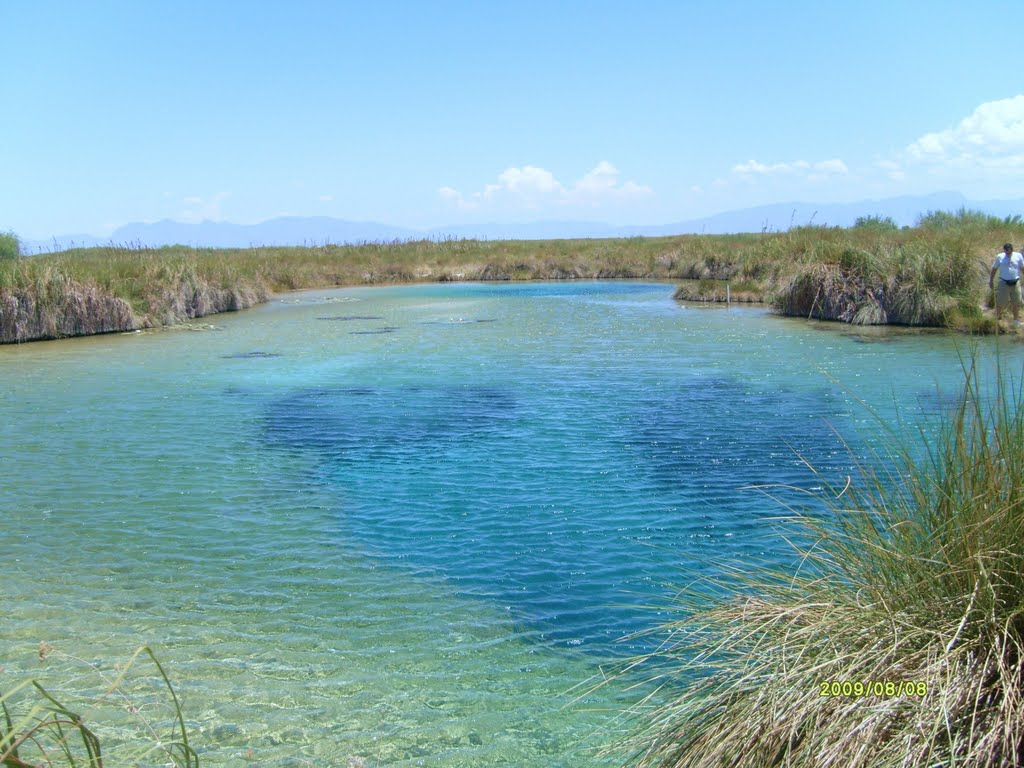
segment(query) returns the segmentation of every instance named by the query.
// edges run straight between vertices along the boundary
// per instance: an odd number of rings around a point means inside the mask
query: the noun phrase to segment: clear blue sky
[[[128,222],[208,219],[250,224],[280,215],[322,215],[420,228],[482,221],[589,220],[620,224],[661,224],[774,201],[840,202],[953,189],[975,199],[1024,198],[1024,1],[892,0],[751,2],[705,1],[464,2],[176,0],[172,2],[0,0],[0,228],[32,239],[72,233],[103,235]]]

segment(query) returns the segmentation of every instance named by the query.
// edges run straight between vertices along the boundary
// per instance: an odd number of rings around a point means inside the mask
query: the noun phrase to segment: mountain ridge
[[[262,246],[306,246],[429,239],[523,240],[601,238],[780,231],[803,225],[852,226],[859,216],[889,217],[899,226],[913,225],[926,212],[953,211],[965,208],[1003,217],[1024,213],[1024,199],[973,201],[956,192],[940,192],[931,194],[825,204],[790,202],[750,207],[662,225],[614,225],[597,222],[562,220],[502,223],[495,222],[431,228],[423,230],[366,221],[360,222],[323,216],[303,217],[278,217],[255,224],[241,225],[224,221],[180,222],[167,219],[151,223],[129,223],[103,238],[90,235],[60,235],[47,240],[22,240],[25,253],[40,253],[110,244],[133,247],[160,247],[166,245],[223,248],[240,248]]]

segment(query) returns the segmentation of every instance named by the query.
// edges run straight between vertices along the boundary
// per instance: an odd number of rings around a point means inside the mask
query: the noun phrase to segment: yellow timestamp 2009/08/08
[[[824,681],[819,683],[819,695],[827,697],[849,697],[853,698],[870,697],[880,697],[887,698],[909,696],[924,697],[927,693],[927,683],[923,681],[899,680],[900,681],[884,680],[856,681],[845,680],[843,681]]]

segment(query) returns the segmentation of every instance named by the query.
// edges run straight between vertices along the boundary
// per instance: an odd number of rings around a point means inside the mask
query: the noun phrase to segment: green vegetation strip
[[[340,286],[458,280],[661,279],[680,281],[679,300],[716,301],[730,300],[770,302],[782,314],[857,323],[947,327],[974,332],[995,332],[995,320],[983,312],[987,269],[1004,241],[1024,241],[1024,225],[1019,218],[999,219],[967,211],[928,214],[913,228],[898,228],[888,220],[864,218],[851,228],[802,226],[788,231],[737,235],[531,241],[423,241],[341,246],[229,249],[101,247],[21,258],[14,234],[0,235],[0,343],[129,330],[175,323],[217,312],[239,310],[266,300],[275,291]]]

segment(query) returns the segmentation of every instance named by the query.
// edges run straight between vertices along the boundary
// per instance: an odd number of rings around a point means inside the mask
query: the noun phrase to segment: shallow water
[[[186,717],[205,765],[452,765],[580,766],[605,764],[590,751],[621,732],[615,711],[638,695],[613,684],[574,702],[580,688],[610,661],[650,647],[644,638],[621,639],[657,623],[681,568],[711,572],[723,562],[785,556],[770,520],[781,504],[748,487],[772,483],[812,489],[817,482],[800,457],[834,477],[850,473],[853,462],[836,431],[859,453],[877,439],[877,423],[859,398],[891,423],[896,404],[907,429],[940,409],[942,393],[955,393],[965,339],[944,334],[862,333],[773,316],[763,309],[684,306],[671,300],[672,286],[655,282],[434,285],[297,293],[244,313],[218,316],[182,329],[0,348],[0,523],[6,557],[1,593],[7,614],[0,632],[0,683],[51,670],[38,662],[40,641],[98,664],[125,657],[141,643],[152,643],[183,697]],[[795,491],[776,491],[783,501],[801,498]],[[1019,367],[1020,349],[1004,350]]]

